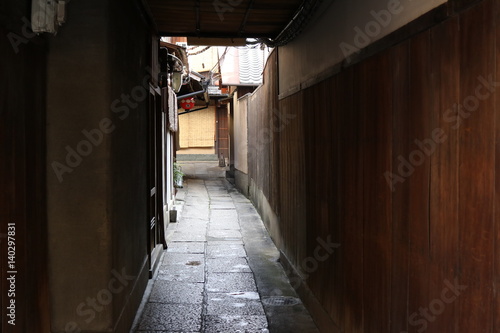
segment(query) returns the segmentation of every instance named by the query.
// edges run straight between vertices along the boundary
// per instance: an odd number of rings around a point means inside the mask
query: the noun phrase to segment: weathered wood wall
[[[296,269],[337,328],[344,332],[498,332],[500,328],[500,298],[496,292],[500,275],[500,225],[498,221],[500,179],[497,175],[500,129],[500,3],[484,1],[433,27],[342,71],[337,75],[277,102],[276,83],[278,57],[275,52],[266,69],[266,83],[254,96],[249,108],[249,146],[259,153],[249,156],[249,176],[263,192],[278,218],[279,228],[273,228],[273,237],[288,260]],[[317,248],[326,242],[340,244],[325,258],[326,251]],[[268,140],[262,139],[262,128],[273,128]]]

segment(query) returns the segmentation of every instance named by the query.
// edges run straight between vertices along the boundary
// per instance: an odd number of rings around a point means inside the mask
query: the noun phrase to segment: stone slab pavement
[[[188,179],[178,194],[178,206],[179,222],[169,224],[167,238],[168,248],[163,254],[161,266],[150,283],[131,332],[144,333],[202,332],[209,333],[221,332],[226,333],[319,333],[309,314],[296,294],[278,261],[279,253],[269,236],[258,214],[250,201],[240,193],[225,179]]]

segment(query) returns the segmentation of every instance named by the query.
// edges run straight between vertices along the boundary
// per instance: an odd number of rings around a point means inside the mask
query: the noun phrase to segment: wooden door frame
[[[148,107],[148,133],[147,137],[148,175],[148,197],[147,236],[147,247],[149,270],[149,276],[152,278],[156,269],[159,265],[161,253],[166,244],[165,235],[163,231],[164,226],[163,211],[163,179],[162,174],[163,170],[162,161],[162,151],[163,143],[161,129],[162,124],[161,95],[160,89],[155,87],[150,86],[149,102]],[[155,228],[153,238],[152,236],[152,228]]]

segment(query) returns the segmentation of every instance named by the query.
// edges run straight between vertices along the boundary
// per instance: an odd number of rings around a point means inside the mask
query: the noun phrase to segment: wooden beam
[[[255,0],[251,0],[247,8],[246,12],[239,30],[238,35],[242,35],[245,29],[248,19],[250,12],[252,9],[255,2]]]
[[[196,14],[196,34],[198,37],[201,31],[200,14],[200,0],[196,0],[195,6]]]

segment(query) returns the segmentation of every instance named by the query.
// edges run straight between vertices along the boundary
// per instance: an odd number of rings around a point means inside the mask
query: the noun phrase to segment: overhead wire
[[[188,56],[195,56],[201,54],[205,52],[211,48],[211,46],[208,46],[204,48],[203,49],[192,53],[188,53]]]
[[[211,70],[210,72],[213,72],[216,67],[218,67],[220,69],[221,64],[225,57],[229,49],[229,47],[226,47],[223,53],[219,58],[217,62]]]
[[[303,30],[312,18],[319,6],[322,0],[304,0],[301,6],[292,19],[289,23],[275,39],[267,38],[262,38],[257,41],[264,43],[270,47],[275,47],[282,46],[287,44],[298,36]]]

